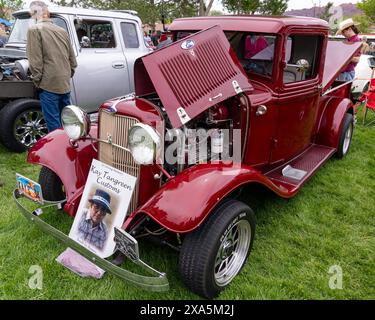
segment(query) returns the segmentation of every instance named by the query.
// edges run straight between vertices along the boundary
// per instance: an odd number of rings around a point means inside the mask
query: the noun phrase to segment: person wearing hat
[[[88,209],[84,209],[82,215],[80,222],[78,227],[79,239],[80,240],[101,250],[104,246],[108,236],[108,229],[106,225],[103,220],[107,214],[111,214],[112,212],[110,205],[111,198],[109,194],[105,191],[97,188],[93,197],[89,201],[90,205]]]
[[[68,33],[65,29],[54,24],[50,16],[48,5],[42,1],[32,1],[30,4],[30,17],[37,22],[29,28],[27,34],[27,43],[26,52],[29,63],[29,69],[31,73],[31,78],[38,91],[39,98],[44,118],[49,132],[61,127],[61,112],[64,107],[71,104],[70,94],[71,90],[70,83],[77,67],[77,63],[74,51]]]
[[[336,34],[339,35],[343,35],[345,38],[346,43],[362,42],[358,35],[359,31],[356,25],[352,19],[346,19],[339,24],[339,28]],[[359,49],[358,51],[347,66],[345,70],[341,73],[337,79],[337,81],[350,81],[354,79],[355,75],[355,68],[358,63],[360,58],[361,52]]]

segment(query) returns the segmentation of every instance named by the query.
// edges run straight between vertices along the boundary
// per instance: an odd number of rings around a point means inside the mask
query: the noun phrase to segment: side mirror
[[[304,59],[301,59],[296,62],[297,67],[297,71],[300,72],[305,72],[309,69],[310,65],[308,61]]]
[[[81,47],[86,48],[90,48],[91,46],[91,42],[89,38],[90,37],[84,36],[81,39]]]

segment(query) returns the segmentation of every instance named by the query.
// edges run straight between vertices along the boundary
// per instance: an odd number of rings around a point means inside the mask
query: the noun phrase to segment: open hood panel
[[[322,82],[323,92],[326,91],[335,80],[352,58],[361,46],[361,42],[351,43],[347,43],[343,41],[328,41],[325,60],[324,70]]]
[[[136,64],[135,77],[136,95],[147,88],[152,88],[151,84],[143,83],[150,81],[162,102],[173,127],[177,128],[186,123],[210,107],[243,91],[247,91],[253,89],[235,54],[232,50],[220,26],[215,26],[180,40],[166,47],[141,58]],[[141,75],[141,69],[147,71],[147,75]]]

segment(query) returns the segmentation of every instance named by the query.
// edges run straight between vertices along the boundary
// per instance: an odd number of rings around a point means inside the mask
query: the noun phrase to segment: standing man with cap
[[[64,29],[53,24],[50,15],[47,5],[42,1],[33,1],[30,5],[30,16],[36,20],[36,24],[28,30],[27,39],[27,55],[34,84],[39,90],[39,97],[41,104],[43,113],[47,126],[49,132],[61,127],[60,115],[63,108],[70,104],[70,79],[74,74],[77,64],[74,52],[70,42],[69,35]]]
[[[105,190],[97,189],[94,196],[89,200],[90,204],[89,209],[84,209],[82,215],[78,228],[79,238],[82,241],[90,245],[90,244],[101,250],[104,246],[108,236],[108,229],[106,225],[103,220],[107,214],[111,214],[112,213],[110,205],[111,197]]]
[[[345,37],[345,41],[349,43],[362,42],[358,35],[359,31],[356,26],[352,19],[346,19],[340,23],[339,28],[336,34],[338,35],[342,35]],[[360,49],[352,59],[344,71],[338,76],[337,81],[352,81],[355,77],[355,68],[358,63],[360,58],[361,53]]]

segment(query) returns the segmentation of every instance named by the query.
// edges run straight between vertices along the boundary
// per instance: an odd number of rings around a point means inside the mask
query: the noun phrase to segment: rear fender
[[[97,157],[97,153],[92,144],[91,139],[85,139],[79,140],[77,148],[72,147],[66,134],[63,129],[57,129],[39,140],[29,151],[27,161],[34,164],[38,164],[47,167],[57,174],[63,183],[67,197],[67,201],[63,209],[70,215],[74,216],[78,208],[79,202],[86,182],[92,159]],[[91,137],[97,137],[97,126],[92,125],[90,132]]]
[[[267,187],[276,193],[284,197],[288,197],[292,196],[286,189],[278,188],[267,178],[261,173],[250,166],[242,165],[235,167],[222,164],[199,164],[184,171],[164,184],[162,188],[130,217],[125,223],[123,228],[127,229],[134,218],[139,214],[146,214],[162,226],[171,231],[177,233],[184,233],[192,231],[200,225],[212,211],[222,199],[241,186],[250,183],[259,183]]]
[[[319,125],[318,132],[316,138],[316,143],[337,149],[339,143],[339,139],[344,117],[346,113],[353,113],[353,106],[351,100],[346,98],[332,98],[327,104],[322,114]]]

